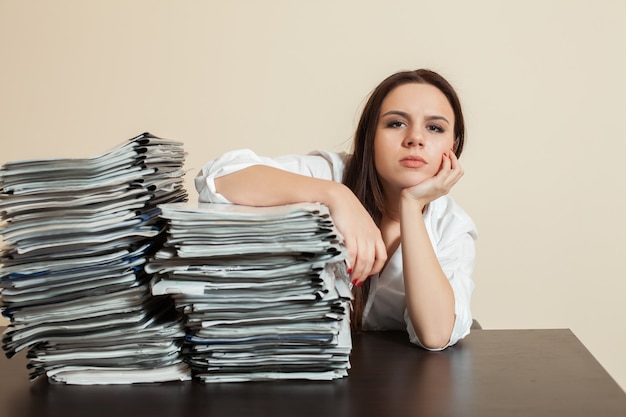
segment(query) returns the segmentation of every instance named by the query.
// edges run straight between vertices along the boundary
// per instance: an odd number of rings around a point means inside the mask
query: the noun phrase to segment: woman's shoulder
[[[307,155],[311,156],[324,158],[326,160],[330,163],[345,166],[349,159],[351,155],[346,152],[334,152],[323,150],[319,150],[310,151]]]
[[[331,176],[327,179],[333,179],[334,181],[341,182],[346,164],[350,158],[350,154],[343,152],[334,152],[322,150],[315,150],[305,155],[303,159],[311,166],[319,169],[323,166],[328,169],[326,176]],[[324,172],[325,170],[319,170]]]

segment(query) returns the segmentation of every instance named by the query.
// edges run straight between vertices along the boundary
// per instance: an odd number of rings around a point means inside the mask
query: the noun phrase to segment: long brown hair
[[[436,72],[426,69],[419,69],[411,71],[404,71],[393,74],[381,82],[372,92],[364,108],[354,136],[352,155],[347,164],[344,174],[343,183],[351,189],[372,217],[378,226],[385,211],[383,192],[374,163],[374,141],[382,102],[390,92],[399,86],[410,83],[429,84],[439,89],[447,98],[452,108],[455,117],[454,126],[454,151],[457,157],[461,155],[465,140],[465,126],[460,101],[454,89],[449,82]],[[362,316],[369,292],[369,278],[362,286],[353,288],[354,300],[352,304],[351,322],[353,330],[360,330],[362,326]]]

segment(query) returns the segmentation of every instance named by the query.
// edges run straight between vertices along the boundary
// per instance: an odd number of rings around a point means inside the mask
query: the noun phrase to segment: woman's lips
[[[405,167],[412,168],[418,168],[423,166],[427,164],[427,162],[422,158],[418,156],[409,156],[400,160],[401,165]]]

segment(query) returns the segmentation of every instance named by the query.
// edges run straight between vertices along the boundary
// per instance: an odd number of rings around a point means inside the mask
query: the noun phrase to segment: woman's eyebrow
[[[444,121],[448,124],[450,124],[449,120],[445,117],[440,115],[433,115],[427,117],[427,120],[440,120]]]
[[[385,117],[391,115],[397,115],[408,119],[412,119],[409,113],[403,111],[397,110],[390,110],[381,115],[381,117]],[[449,120],[445,117],[441,115],[430,115],[432,116],[427,116],[426,119],[430,121],[435,120],[439,120],[444,121],[448,124],[450,124]]]
[[[390,115],[397,115],[406,118],[410,118],[410,115],[406,112],[405,112],[398,110],[391,110],[381,115],[381,117],[384,117]]]

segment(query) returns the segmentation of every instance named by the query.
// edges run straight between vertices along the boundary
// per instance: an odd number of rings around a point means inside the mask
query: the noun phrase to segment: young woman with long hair
[[[474,286],[472,275],[474,266],[476,230],[472,220],[449,196],[449,192],[464,173],[459,161],[465,142],[465,126],[459,98],[450,83],[437,73],[426,69],[394,73],[373,90],[363,110],[355,135],[351,154],[316,151],[306,155],[290,155],[274,158],[262,157],[247,149],[229,152],[207,163],[195,179],[200,201],[228,203],[256,206],[268,206],[304,202],[320,202],[329,207],[334,223],[342,234],[347,251],[354,296],[351,322],[354,330],[379,330],[406,329],[412,342],[431,350],[445,349],[467,335],[472,323],[470,301]]]

